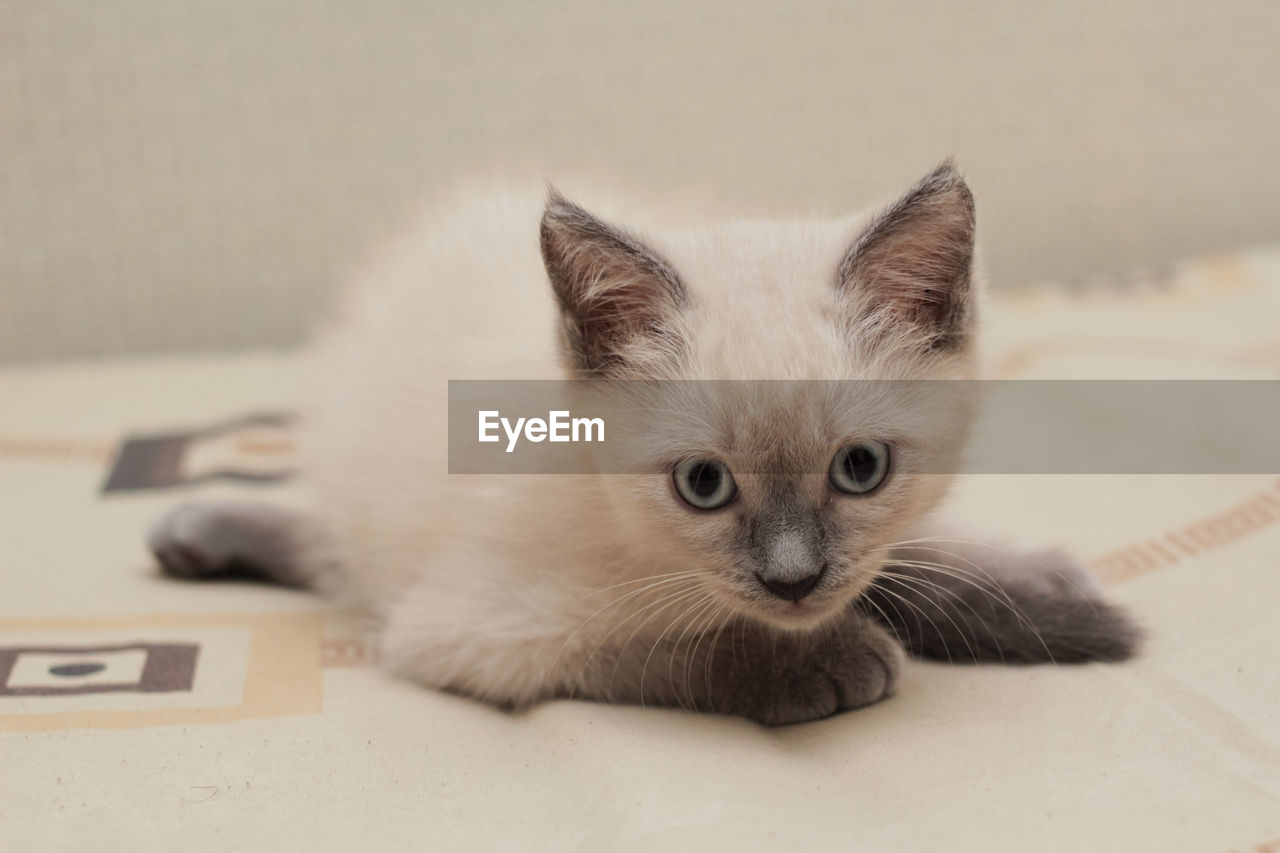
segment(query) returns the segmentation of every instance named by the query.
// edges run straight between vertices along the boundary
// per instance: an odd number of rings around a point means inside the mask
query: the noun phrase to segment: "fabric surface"
[[[1280,677],[1275,609],[1280,601],[1280,482],[1275,475],[1175,477],[970,477],[956,490],[955,514],[1032,544],[1066,544],[1093,567],[1114,598],[1130,607],[1151,634],[1140,659],[1112,666],[1009,668],[911,663],[890,701],[825,721],[770,731],[740,720],[661,710],[555,701],[516,716],[392,680],[373,667],[346,620],[307,594],[239,584],[185,585],[158,578],[141,543],[148,521],[177,499],[244,494],[290,500],[297,488],[271,479],[290,470],[289,424],[267,415],[291,407],[299,357],[249,354],[5,370],[0,378],[0,849],[312,849],[680,849],[840,849],[1268,851],[1280,846]],[[1123,294],[1045,294],[997,301],[986,317],[991,373],[1006,377],[1280,378],[1280,251],[1260,251],[1183,265],[1167,283]],[[104,496],[101,492],[124,435],[182,452],[135,466]],[[135,488],[148,479],[194,481],[165,488]]]
[[[0,4],[0,362],[118,353],[266,346],[297,342],[342,273],[422,195],[448,190],[459,176],[511,173],[561,181],[596,172],[669,201],[742,214],[848,213],[899,193],[949,154],[956,154],[977,193],[987,264],[997,285],[1077,278],[1280,238],[1280,117],[1275,93],[1280,74],[1280,5],[1270,0],[1088,0],[1067,5],[996,0],[901,2],[661,0],[630,4],[366,0],[275,0],[268,2],[121,0],[107,4],[11,0]]]

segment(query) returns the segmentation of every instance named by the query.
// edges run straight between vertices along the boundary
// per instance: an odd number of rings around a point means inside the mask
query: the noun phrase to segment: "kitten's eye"
[[[705,510],[717,509],[726,505],[735,497],[737,491],[735,482],[727,466],[719,460],[694,458],[684,461],[677,465],[673,473],[674,484],[681,498],[691,506]]]
[[[832,461],[829,472],[829,481],[834,488],[845,493],[857,495],[867,494],[877,488],[885,479],[889,469],[889,449],[886,444],[876,441],[870,441],[851,445],[839,450]]]

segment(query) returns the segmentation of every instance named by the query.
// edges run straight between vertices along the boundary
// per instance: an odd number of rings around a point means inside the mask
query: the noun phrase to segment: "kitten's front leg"
[[[834,624],[810,633],[785,632],[752,623],[734,624],[695,639],[665,644],[657,655],[645,644],[615,660],[608,677],[578,692],[609,701],[672,706],[745,717],[767,725],[782,725],[820,719],[877,702],[891,694],[903,661],[904,651],[887,631],[851,608]]]
[[[809,633],[786,632],[746,620],[697,626],[657,619],[628,633],[626,618],[601,628],[599,634],[574,629],[562,634],[511,616],[521,612],[519,600],[495,607],[496,589],[488,596],[450,596],[448,588],[429,580],[415,586],[389,611],[379,642],[379,657],[386,668],[413,681],[517,709],[549,698],[577,698],[606,702],[672,707],[744,717],[772,726],[819,719],[879,701],[891,694],[905,654],[887,631],[851,606],[831,624]]]

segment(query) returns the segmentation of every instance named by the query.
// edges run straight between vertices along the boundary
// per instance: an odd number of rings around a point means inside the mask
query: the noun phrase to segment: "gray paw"
[[[219,578],[264,581],[293,586],[307,585],[313,578],[315,570],[305,571],[300,559],[301,542],[315,538],[311,521],[296,511],[263,503],[218,502],[180,505],[159,519],[148,533],[148,543],[166,575],[183,579]]]
[[[221,521],[222,515],[214,505],[185,504],[172,509],[153,524],[147,535],[147,544],[157,559],[164,574],[174,578],[193,579],[229,574],[234,570],[234,538],[230,536]]]
[[[874,626],[865,626],[853,636],[782,665],[767,688],[751,697],[744,715],[766,725],[775,726],[821,719],[842,711],[851,710],[875,703],[891,695],[904,659],[904,651],[888,634]]]

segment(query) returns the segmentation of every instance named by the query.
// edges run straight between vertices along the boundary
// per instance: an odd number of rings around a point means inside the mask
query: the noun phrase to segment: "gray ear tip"
[[[971,197],[972,193],[963,172],[957,164],[955,156],[951,155],[941,162],[925,179],[924,183],[939,190],[954,190],[965,196]]]
[[[554,185],[548,182],[543,217],[543,224],[580,219],[586,216],[585,211],[557,189]]]
[[[953,155],[947,158],[919,183],[908,196],[918,199],[949,200],[945,203],[952,204],[966,211],[971,220],[975,212],[976,206],[973,194]]]
[[[935,168],[929,177],[946,178],[963,181],[963,175],[961,170],[957,163],[956,155],[952,154],[943,159]]]

